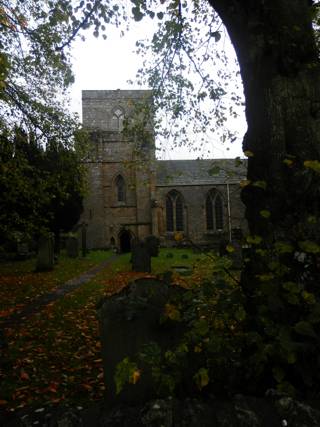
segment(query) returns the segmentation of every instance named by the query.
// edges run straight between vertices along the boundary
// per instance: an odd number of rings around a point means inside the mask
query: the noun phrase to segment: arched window
[[[178,231],[183,231],[184,227],[183,208],[183,200],[181,195],[177,191],[173,190],[168,193],[166,200],[166,225],[167,231],[171,232]]]
[[[211,190],[208,194],[206,198],[206,218],[207,230],[212,230],[214,231],[219,230],[223,230],[224,225],[223,204],[223,200],[220,194],[215,190]]]
[[[112,121],[112,128],[116,130],[121,131],[123,128],[124,115],[124,111],[119,107],[118,107],[113,110]]]
[[[118,202],[125,202],[125,182],[124,178],[120,175],[119,174],[116,178],[115,182],[117,199]]]

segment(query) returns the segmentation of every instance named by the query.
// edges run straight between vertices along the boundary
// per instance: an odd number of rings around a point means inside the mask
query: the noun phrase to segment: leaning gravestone
[[[36,269],[38,271],[49,271],[53,269],[54,265],[54,239],[52,235],[47,235],[49,236],[44,236],[40,237],[38,244],[38,251]]]
[[[75,237],[71,237],[69,236],[66,241],[66,248],[67,256],[71,258],[77,258],[79,255],[79,248],[78,239]]]
[[[179,294],[186,292],[183,288],[168,285],[157,279],[144,278],[137,280],[119,293],[102,300],[98,307],[98,314],[102,344],[102,353],[106,391],[106,405],[111,406],[118,403],[133,404],[142,403],[156,395],[156,388],[150,372],[150,367],[139,361],[139,367],[142,373],[139,381],[135,384],[126,384],[118,395],[116,392],[115,374],[117,365],[127,357],[132,361],[138,361],[137,354],[142,350],[143,345],[154,342],[164,351],[175,346],[183,336],[184,328],[181,322],[168,319],[164,322],[160,322],[165,312],[165,304]]]

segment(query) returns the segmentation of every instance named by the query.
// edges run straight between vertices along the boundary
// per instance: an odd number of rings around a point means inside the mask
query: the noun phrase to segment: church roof
[[[195,160],[160,160],[156,161],[156,177],[157,186],[197,185],[210,185],[230,183],[237,183],[246,178],[246,160],[226,159],[199,159]]]

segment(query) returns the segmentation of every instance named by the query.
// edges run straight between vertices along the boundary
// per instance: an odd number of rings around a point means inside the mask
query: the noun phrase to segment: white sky
[[[124,37],[120,37],[120,31],[115,28],[108,29],[108,37],[106,41],[101,38],[96,38],[87,33],[85,43],[79,40],[75,43],[73,51],[73,68],[75,76],[75,83],[72,88],[71,93],[71,97],[72,101],[71,108],[81,116],[81,90],[90,90],[135,89],[142,87],[128,84],[128,80],[135,80],[136,73],[141,64],[142,59],[134,53],[136,40],[150,35],[150,27],[141,25],[140,26],[134,25],[132,31],[125,33]],[[229,126],[238,132],[239,138],[232,144],[228,143],[222,144],[215,135],[209,135],[207,146],[201,147],[199,152],[191,152],[186,148],[178,148],[174,149],[170,146],[165,147],[165,151],[159,157],[163,159],[186,159],[195,158],[200,156],[212,158],[227,158],[239,156],[243,156],[241,146],[243,135],[246,129],[246,122],[243,114],[236,120],[231,120]],[[229,48],[231,59],[231,64],[234,60],[234,53],[232,48]],[[142,34],[144,29],[147,34]]]

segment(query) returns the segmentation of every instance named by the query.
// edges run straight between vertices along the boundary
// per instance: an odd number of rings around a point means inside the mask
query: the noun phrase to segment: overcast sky
[[[145,28],[150,35],[150,28],[141,25],[138,27],[136,26],[122,38],[119,35],[119,30],[112,28],[108,31],[108,37],[106,41],[101,38],[97,39],[88,33],[85,42],[79,40],[75,43],[73,51],[73,66],[75,77],[75,83],[71,91],[72,103],[72,109],[81,115],[81,90],[90,90],[137,89],[137,86],[128,84],[128,80],[135,80],[135,76],[138,69],[141,65],[141,58],[134,54],[136,40],[147,36],[142,32]],[[239,136],[238,140],[231,144],[229,143],[222,144],[215,135],[209,135],[207,146],[200,148],[199,152],[191,152],[185,148],[174,149],[169,145],[165,147],[165,151],[159,157],[163,159],[180,159],[195,158],[200,156],[212,158],[224,158],[242,156],[241,141],[246,128],[246,123],[243,113],[237,120],[230,121],[230,127],[238,132]],[[231,62],[233,62],[233,53],[230,47],[230,52]]]

